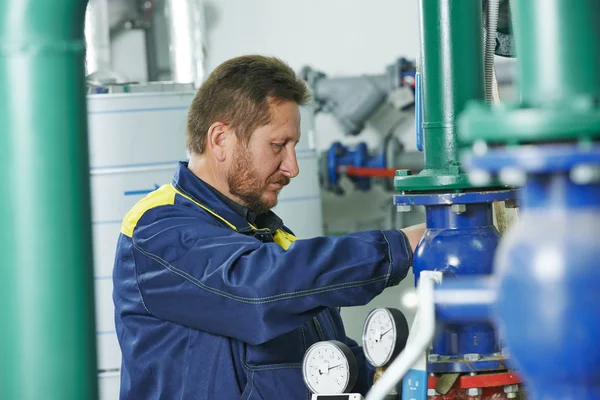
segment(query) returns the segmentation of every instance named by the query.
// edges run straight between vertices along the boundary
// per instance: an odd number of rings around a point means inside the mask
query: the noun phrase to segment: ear
[[[211,152],[218,161],[222,162],[226,160],[227,151],[231,141],[230,137],[232,132],[228,124],[221,122],[214,122],[209,128],[207,134],[207,150]]]

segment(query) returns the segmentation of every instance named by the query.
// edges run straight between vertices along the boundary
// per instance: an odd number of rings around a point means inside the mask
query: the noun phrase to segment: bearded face
[[[259,127],[252,132],[248,140],[242,140],[236,139],[227,159],[226,176],[229,192],[251,211],[257,214],[263,214],[277,205],[279,192],[299,173],[295,147],[300,138],[300,115],[298,105],[291,101],[271,102],[270,107],[271,122],[266,125]]]
[[[230,193],[239,198],[249,210],[257,214],[261,214],[265,213],[277,205],[278,195],[282,188],[290,183],[290,178],[286,176],[278,169],[272,170],[267,167],[268,164],[263,163],[253,158],[251,152],[244,144],[239,143],[235,153],[235,158],[227,175],[227,179]]]

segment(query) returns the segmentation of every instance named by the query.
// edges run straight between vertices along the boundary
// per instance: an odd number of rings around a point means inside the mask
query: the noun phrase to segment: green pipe
[[[485,92],[482,20],[482,2],[477,0],[420,0],[421,48],[421,64],[423,104],[423,133],[425,168],[421,173],[415,176],[403,175],[402,171],[398,171],[394,181],[395,190],[406,192],[457,191],[473,188],[467,176],[461,169],[456,123],[457,118],[470,100],[484,100]]]
[[[422,40],[421,39],[423,98],[423,131],[425,150],[425,168],[436,170],[460,165],[459,159],[456,126],[456,118],[469,100],[485,98],[485,91],[482,22],[482,2],[474,0],[420,0],[420,8]]]
[[[0,306],[0,399],[27,399],[85,400],[97,398],[90,198],[85,85],[84,78],[84,19],[87,0],[0,0],[0,154]]]
[[[600,34],[600,0],[512,0],[511,5],[512,23],[517,55],[517,77],[521,94],[519,103],[490,108],[481,104],[472,104],[461,116],[459,121],[461,142],[466,146],[476,141],[485,141],[491,144],[507,144],[511,146],[527,143],[542,142],[546,143],[576,141],[585,144],[600,138],[600,47],[595,43]]]
[[[515,1],[511,4],[515,41],[518,59],[518,72],[523,104],[530,107],[546,105],[562,105],[569,106],[578,98],[588,98],[595,102],[600,93],[600,48],[596,42],[600,34],[600,0],[528,0],[526,1]]]

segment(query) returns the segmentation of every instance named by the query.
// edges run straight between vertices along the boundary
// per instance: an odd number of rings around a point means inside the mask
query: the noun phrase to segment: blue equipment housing
[[[526,181],[519,196],[521,215],[519,223],[514,227],[498,249],[496,271],[497,282],[495,286],[497,299],[492,309],[497,321],[504,328],[506,344],[515,358],[514,362],[525,377],[532,392],[540,399],[600,399],[600,349],[597,345],[597,339],[600,335],[600,310],[597,306],[597,295],[600,284],[600,271],[597,267],[600,254],[597,237],[600,230],[600,145],[583,146],[572,144],[550,145],[524,146],[514,149],[494,149],[483,155],[468,157],[469,168],[487,171],[491,174],[499,174],[507,167],[517,168],[526,174]],[[449,281],[439,290],[446,290],[455,284]],[[459,318],[456,314],[445,316],[448,321]],[[483,320],[486,316],[482,313],[479,317]]]
[[[457,277],[488,276],[492,273],[495,251],[500,241],[500,235],[493,223],[493,213],[492,202],[497,201],[512,201],[516,199],[515,190],[499,190],[477,192],[417,194],[413,193],[394,195],[394,204],[398,206],[423,205],[426,209],[427,229],[415,252],[413,263],[416,285],[421,271],[430,270],[443,271],[446,280]],[[438,373],[464,372],[505,370],[506,366],[500,352],[493,326],[488,321],[472,321],[468,323],[462,321],[458,324],[448,323],[434,341],[428,371]]]

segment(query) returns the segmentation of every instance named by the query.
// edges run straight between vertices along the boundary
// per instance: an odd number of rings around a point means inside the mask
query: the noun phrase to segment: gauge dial
[[[303,361],[303,375],[305,383],[311,391],[316,394],[337,394],[346,393],[352,390],[356,381],[358,373],[358,366],[354,355],[348,346],[340,342],[331,340],[314,343],[306,352]]]
[[[362,339],[365,355],[370,363],[376,367],[382,367],[390,363],[394,357],[398,355],[405,346],[408,338],[408,324],[403,313],[396,309],[390,308],[379,308],[372,311],[368,316],[365,322]]]

